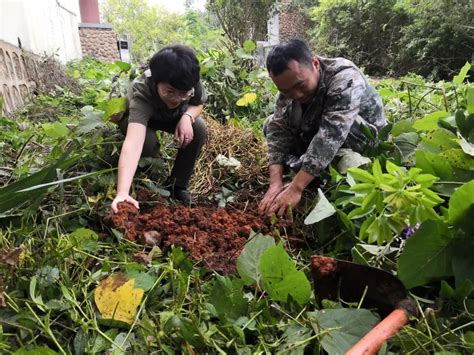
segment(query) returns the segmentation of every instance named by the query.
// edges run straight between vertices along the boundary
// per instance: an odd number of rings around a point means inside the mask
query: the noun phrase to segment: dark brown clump
[[[252,230],[265,234],[271,234],[272,228],[269,218],[263,218],[256,214],[234,210],[202,206],[194,207],[158,205],[146,213],[140,213],[130,204],[121,202],[118,206],[119,212],[113,216],[114,227],[124,233],[127,239],[149,246],[158,245],[166,252],[173,245],[180,246],[190,254],[192,258],[203,263],[206,268],[224,273],[235,272],[235,261],[246,242]],[[285,235],[285,229],[291,225],[289,220],[279,219],[273,226],[281,235]]]

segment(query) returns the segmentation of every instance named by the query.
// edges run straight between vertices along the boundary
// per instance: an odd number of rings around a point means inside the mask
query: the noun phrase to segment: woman
[[[162,49],[151,58],[149,65],[149,69],[133,81],[127,95],[127,111],[119,125],[125,137],[118,164],[118,171],[117,194],[112,203],[112,209],[116,214],[118,202],[127,201],[139,208],[138,202],[129,195],[131,185],[140,157],[155,157],[159,151],[160,145],[156,135],[157,130],[172,133],[179,143],[179,148],[171,174],[167,181],[166,186],[171,193],[171,197],[187,204],[191,203],[191,196],[187,189],[197,159],[207,136],[207,128],[203,119],[199,117],[206,99],[206,95],[200,80],[199,63],[193,50],[183,45],[171,45]]]

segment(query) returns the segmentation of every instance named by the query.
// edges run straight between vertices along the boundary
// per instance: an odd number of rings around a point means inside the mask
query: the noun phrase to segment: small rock
[[[148,246],[152,246],[159,245],[161,242],[162,237],[161,237],[160,233],[154,230],[150,230],[152,231],[146,231],[140,238],[141,243]]]

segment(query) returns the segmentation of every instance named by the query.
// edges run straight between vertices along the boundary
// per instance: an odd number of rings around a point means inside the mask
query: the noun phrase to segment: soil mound
[[[272,225],[268,218],[264,219],[255,212],[255,214],[227,208],[219,208],[204,206],[191,207],[179,206],[158,205],[145,213],[141,213],[131,204],[124,202],[118,205],[119,211],[112,218],[115,228],[124,233],[127,239],[151,246],[159,245],[165,253],[172,245],[180,246],[189,253],[194,260],[201,262],[205,267],[225,274],[235,272],[235,262],[252,231],[270,235],[286,235],[286,229],[292,224],[289,220],[279,219]]]

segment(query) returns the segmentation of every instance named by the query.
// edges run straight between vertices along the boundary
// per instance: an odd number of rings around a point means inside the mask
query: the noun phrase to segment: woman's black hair
[[[151,71],[152,79],[155,85],[161,82],[167,83],[176,89],[186,91],[190,90],[199,82],[200,76],[199,72],[200,68],[196,55],[192,49],[184,45],[178,44],[174,44],[163,48],[153,55],[149,63],[149,67]]]
[[[288,63],[290,60],[294,60],[303,65],[310,66],[312,62],[312,54],[305,42],[299,39],[292,39],[287,42],[274,47],[268,55],[266,60],[266,64],[268,72],[273,75],[278,75],[288,69]]]

